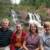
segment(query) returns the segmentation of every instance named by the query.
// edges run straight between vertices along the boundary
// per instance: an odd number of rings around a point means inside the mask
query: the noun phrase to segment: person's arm
[[[40,39],[40,49],[43,50],[44,50],[43,42],[43,38],[41,36]]]
[[[34,50],[44,50],[43,41],[43,37],[39,37],[38,43],[38,47]]]
[[[40,48],[40,43],[38,43],[38,47],[34,50],[40,50],[41,46]]]
[[[26,34],[25,32],[22,37],[24,37],[23,47],[25,50],[29,50],[26,45],[26,40],[28,36],[27,32]]]
[[[40,37],[38,37],[37,41],[38,39],[37,48],[34,50],[40,50]]]
[[[12,33],[10,44],[10,50],[14,50],[14,46],[15,38],[14,39],[15,35],[16,34]]]
[[[41,44],[40,48],[42,49],[40,50],[44,50],[44,48],[42,44]]]
[[[38,48],[34,49],[37,50],[41,50]]]
[[[25,42],[24,40],[23,47],[25,50],[29,50],[26,46],[26,40]]]
[[[13,33],[12,34],[10,43],[13,44],[15,43],[16,37],[15,39],[16,36],[15,35],[17,34]]]

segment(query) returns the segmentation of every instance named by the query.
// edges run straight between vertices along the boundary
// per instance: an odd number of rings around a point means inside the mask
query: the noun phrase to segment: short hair
[[[10,22],[8,18],[3,18],[1,21],[1,26],[2,24],[2,23],[6,21],[7,22],[8,22],[10,26]]]
[[[21,26],[19,27],[23,28],[23,24],[19,22],[18,23],[17,21],[16,26]]]
[[[50,25],[50,22],[49,21],[45,21],[47,22],[44,22],[44,28],[45,28]]]

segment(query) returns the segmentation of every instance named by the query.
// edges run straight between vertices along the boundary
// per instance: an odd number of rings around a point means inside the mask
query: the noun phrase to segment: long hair
[[[33,24],[36,28],[36,32],[38,35],[38,28],[36,24]],[[32,24],[30,24],[30,26],[29,30],[30,34],[32,33],[31,26]]]

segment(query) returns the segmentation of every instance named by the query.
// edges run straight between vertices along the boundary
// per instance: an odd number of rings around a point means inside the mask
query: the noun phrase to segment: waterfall
[[[20,0],[10,0],[12,4],[17,4],[17,5],[22,1]]]
[[[40,17],[38,14],[34,13],[35,14],[31,13],[28,13],[29,17],[29,22],[30,24],[33,23],[37,25],[39,27],[41,27],[41,23],[39,22],[41,22]]]
[[[13,10],[11,10],[11,16],[14,18],[12,19],[15,24],[16,24],[17,19],[18,20],[16,12]]]
[[[36,19],[40,24],[41,22],[40,15],[37,14],[39,13],[34,13]]]

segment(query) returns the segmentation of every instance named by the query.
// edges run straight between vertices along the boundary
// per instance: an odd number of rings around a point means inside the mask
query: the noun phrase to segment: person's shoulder
[[[39,34],[38,36],[37,34],[36,37],[40,38]]]
[[[15,35],[16,35],[16,31],[13,31],[12,34]]]
[[[29,33],[25,32],[23,32],[22,35],[22,37],[28,37]]]
[[[10,34],[12,34],[14,32],[11,30],[9,28],[7,32]]]
[[[26,32],[22,32],[22,36],[26,36],[27,33]]]
[[[0,32],[3,32],[3,30],[0,26]]]
[[[12,37],[16,37],[16,32],[13,32],[12,35]]]
[[[9,32],[14,32],[12,30],[8,29]]]
[[[44,33],[39,34],[40,37],[42,37],[46,34]]]
[[[3,28],[0,28],[0,32],[2,29]]]
[[[41,40],[42,38],[44,41],[45,36],[45,33],[44,33],[38,37],[40,37]]]

